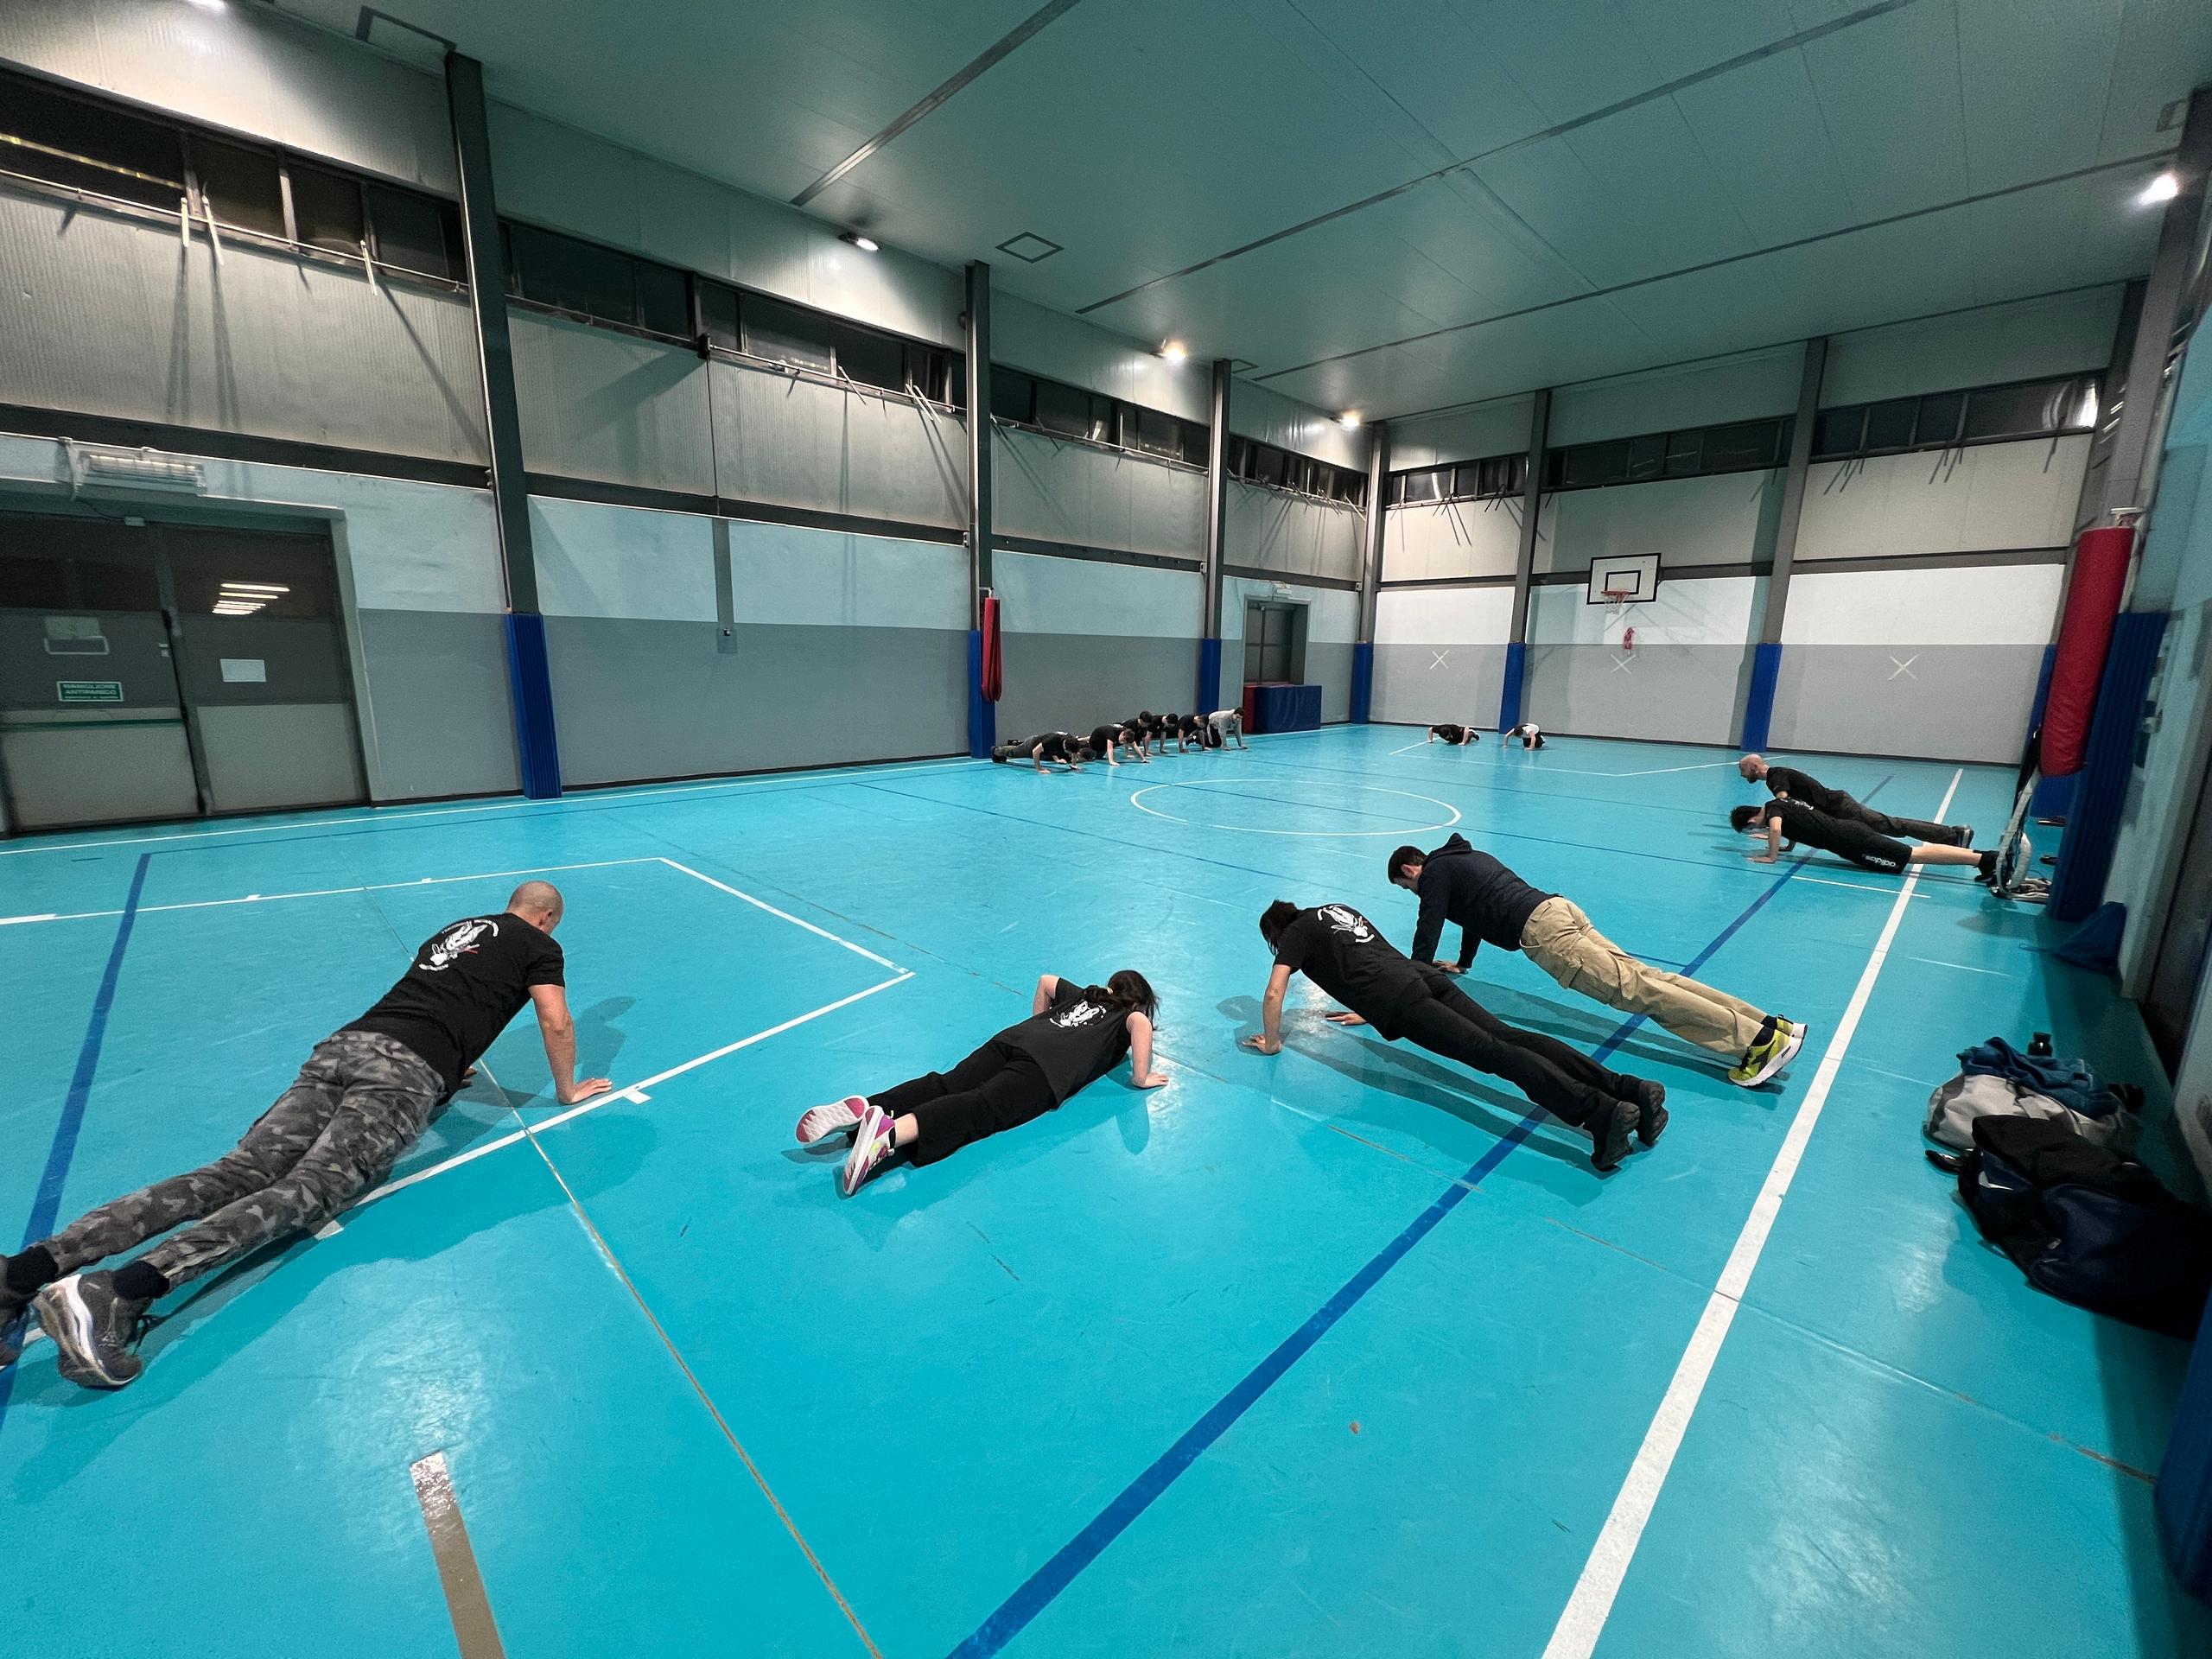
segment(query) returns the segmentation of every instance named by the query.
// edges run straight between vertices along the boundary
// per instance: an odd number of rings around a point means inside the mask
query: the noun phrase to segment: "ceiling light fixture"
[[[226,0],[188,0],[188,3],[196,9],[211,13],[220,13],[227,10]]]
[[[290,588],[285,585],[226,580],[220,585],[226,593],[234,593],[242,596],[276,595],[289,593]]]
[[[1363,423],[1363,416],[1358,410],[1348,410],[1338,416],[1338,424],[1344,429],[1351,429],[1359,428]]]
[[[1170,340],[1161,345],[1159,354],[1170,363],[1179,364],[1186,360],[1188,354],[1187,347],[1180,340]]]
[[[880,245],[871,238],[856,230],[849,230],[840,234],[840,240],[864,252],[874,253],[880,251]]]
[[[2179,192],[2179,182],[2174,172],[2167,171],[2156,176],[2137,198],[2138,206],[2149,207],[2175,200]]]

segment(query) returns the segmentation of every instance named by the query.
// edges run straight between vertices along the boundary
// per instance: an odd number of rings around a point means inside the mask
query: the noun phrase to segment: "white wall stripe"
[[[1810,1086],[1741,1230],[1544,1653],[1543,1659],[1590,1659],[1605,1629],[1615,1600],[1748,1285],[1906,912],[1921,868],[1916,865],[1899,892]],[[1944,819],[1963,773],[1956,770],[1935,818]]]

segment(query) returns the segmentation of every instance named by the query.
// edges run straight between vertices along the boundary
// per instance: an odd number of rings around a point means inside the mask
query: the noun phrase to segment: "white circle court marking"
[[[1197,782],[1161,783],[1140,788],[1132,793],[1129,803],[1140,810],[1170,822],[1227,831],[1306,837],[1335,838],[1418,835],[1447,828],[1461,821],[1461,812],[1446,801],[1411,792],[1363,785],[1345,785],[1343,788],[1416,800],[1441,808],[1450,816],[1440,821],[1417,826],[1367,830],[1341,830],[1332,831],[1262,828],[1250,825],[1216,823],[1185,818],[1146,804],[1143,797],[1159,791],[1178,789],[1205,790],[1209,785]]]

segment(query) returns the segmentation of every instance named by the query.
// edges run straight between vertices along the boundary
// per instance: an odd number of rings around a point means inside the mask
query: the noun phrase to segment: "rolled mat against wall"
[[[982,600],[982,657],[979,673],[979,690],[984,700],[995,703],[1000,700],[1002,689],[1002,664],[1001,631],[1000,601],[995,594],[986,594]]]
[[[2124,593],[2136,534],[2131,526],[2086,530],[2079,539],[2063,604],[2063,617],[2055,650],[2040,742],[2040,770],[2045,778],[2065,777],[2082,769],[2114,622]]]

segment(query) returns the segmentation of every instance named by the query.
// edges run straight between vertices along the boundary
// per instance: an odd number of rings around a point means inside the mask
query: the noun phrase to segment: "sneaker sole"
[[[810,1121],[828,1108],[810,1108],[798,1122],[794,1132],[796,1141],[802,1146],[811,1146],[821,1141],[840,1135],[849,1138],[856,1134],[859,1122],[857,1117],[849,1122],[809,1134],[807,1127]]]
[[[1805,1027],[1791,1026],[1786,1044],[1776,1057],[1764,1065],[1748,1079],[1744,1086],[1756,1087],[1770,1080],[1784,1068],[1802,1048],[1806,1033]]]
[[[880,1118],[881,1115],[872,1109],[855,1127],[853,1147],[847,1155],[840,1178],[842,1195],[849,1198],[855,1195],[867,1180],[876,1161],[868,1155],[874,1139],[870,1117]]]
[[[130,1376],[116,1376],[98,1362],[91,1311],[85,1303],[73,1275],[48,1287],[39,1294],[33,1305],[40,1322],[57,1348],[57,1368],[65,1378],[80,1386],[111,1390],[120,1389],[132,1380]]]
[[[1633,1124],[1640,1119],[1641,1109],[1630,1103],[1618,1103],[1609,1122],[1604,1142],[1593,1149],[1592,1166],[1602,1173],[1608,1173],[1616,1169],[1630,1151]],[[1636,1115],[1630,1117],[1624,1114],[1623,1106]]]
[[[1655,1145],[1666,1128],[1669,1120],[1669,1115],[1664,1106],[1656,1104],[1642,1107],[1637,1133],[1637,1141],[1647,1149]]]

